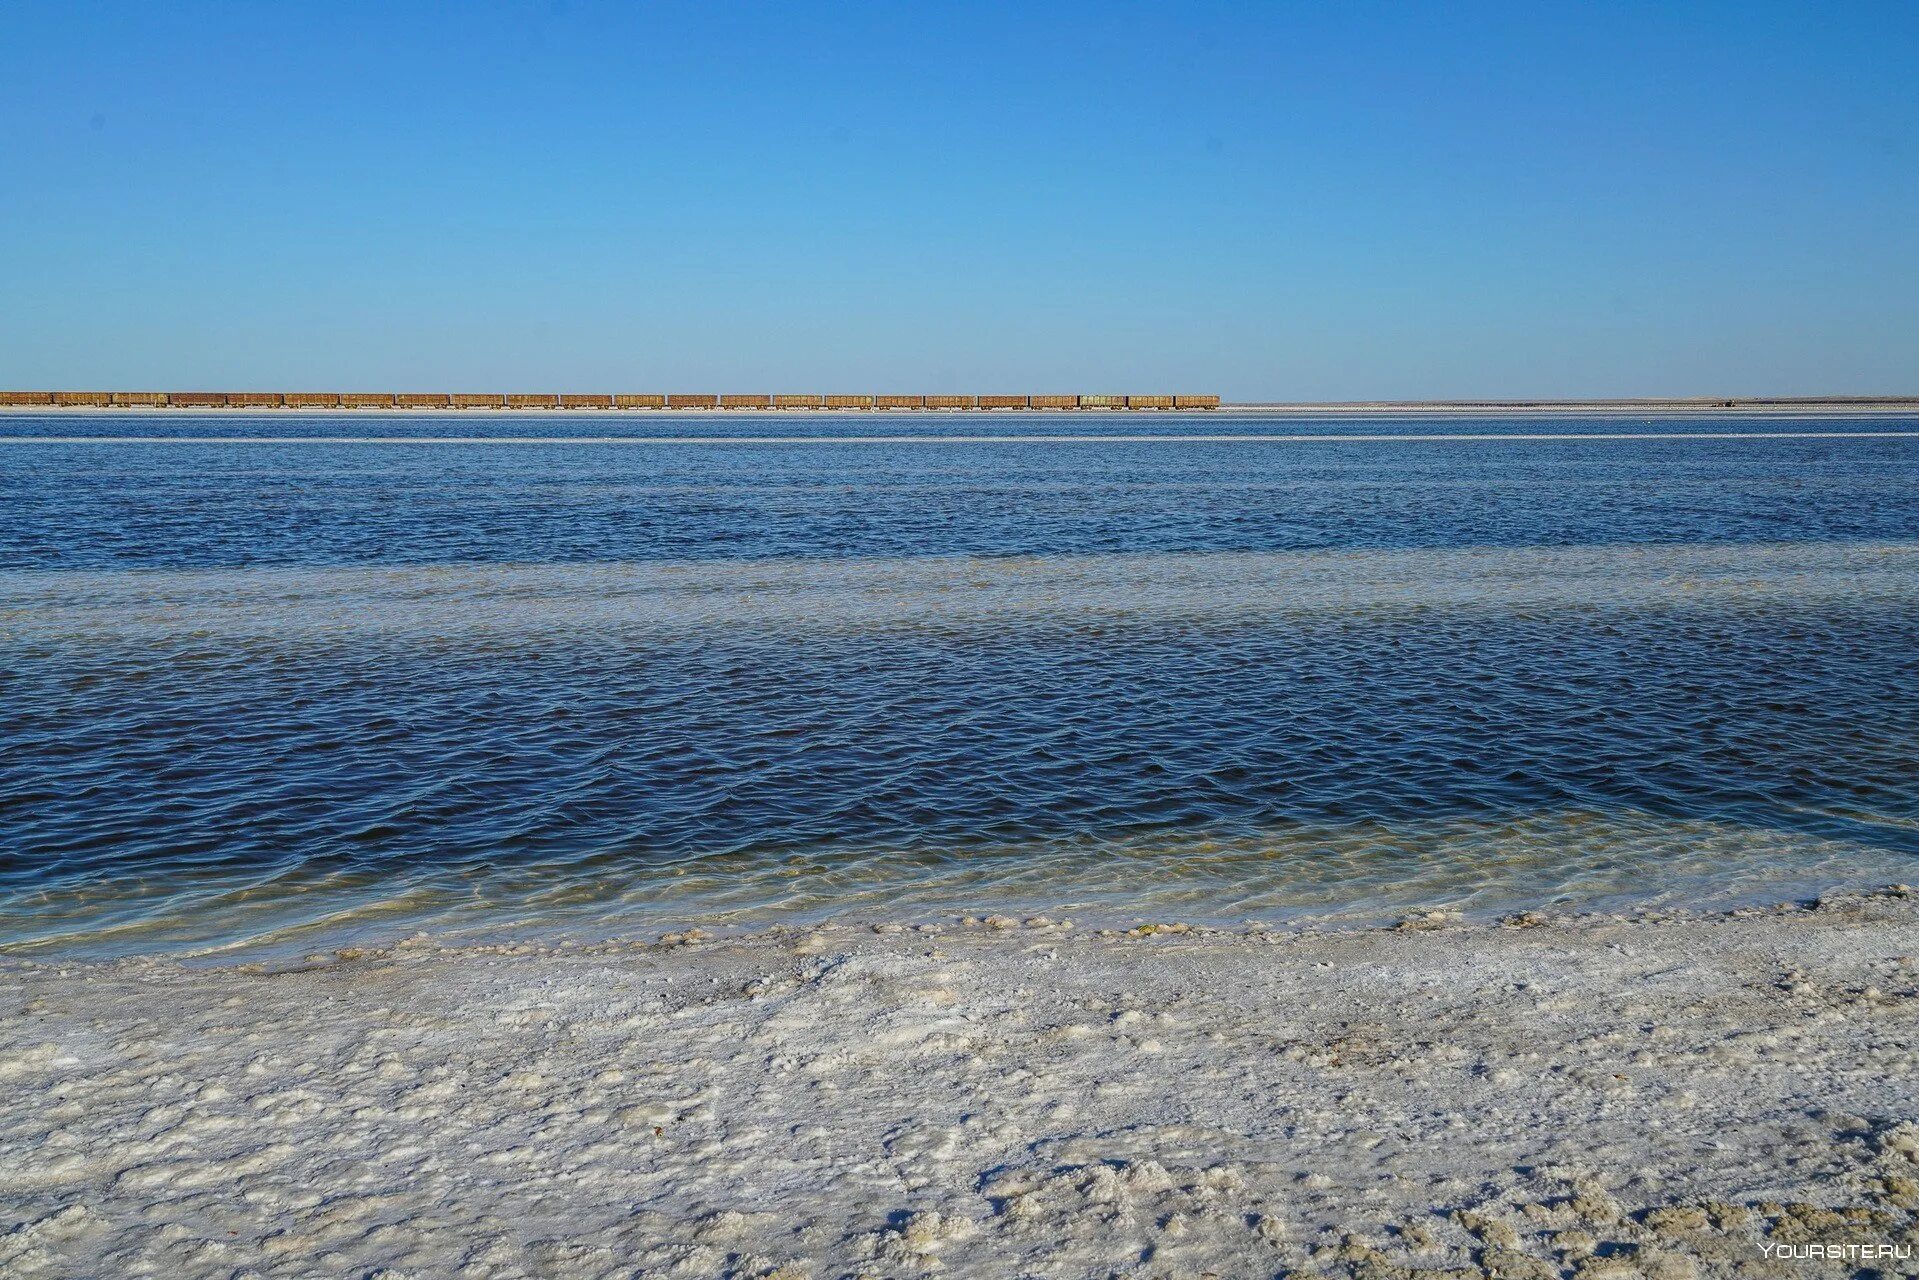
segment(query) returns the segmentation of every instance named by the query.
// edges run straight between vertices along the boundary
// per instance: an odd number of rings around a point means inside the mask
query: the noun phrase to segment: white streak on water
[[[198,435],[3,435],[0,445],[463,445],[720,445],[797,446],[801,445],[1156,444],[1339,444],[1696,441],[1803,440],[1887,440],[1919,438],[1919,430],[1847,431],[1807,431],[1525,432],[1427,433],[1178,433],[803,435],[652,436],[634,435],[552,436],[395,435]]]
[[[0,643],[241,635],[295,638],[504,636],[623,629],[673,633],[737,627],[813,633],[901,628],[1013,627],[1041,623],[1099,627],[1162,623],[1246,624],[1308,614],[1340,615],[1442,608],[1500,613],[1605,607],[1728,608],[1789,604],[1910,605],[1919,601],[1919,542],[1876,542],[1105,554],[1021,557],[938,556],[874,559],[424,565],[0,571]]]

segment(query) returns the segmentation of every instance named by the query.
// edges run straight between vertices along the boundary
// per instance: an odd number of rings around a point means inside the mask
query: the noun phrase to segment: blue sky
[[[1919,5],[1904,3],[1127,4],[87,4],[15,0],[0,11],[0,386],[826,391],[1218,390],[1231,399],[1919,391]]]

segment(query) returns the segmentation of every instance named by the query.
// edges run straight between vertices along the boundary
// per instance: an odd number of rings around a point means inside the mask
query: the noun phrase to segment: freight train
[[[538,394],[238,392],[0,391],[0,407],[396,409],[622,409],[938,410],[1208,410],[1220,407],[1218,395],[844,395],[742,394]]]

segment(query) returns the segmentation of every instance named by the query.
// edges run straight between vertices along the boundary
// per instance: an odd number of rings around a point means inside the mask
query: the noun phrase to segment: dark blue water
[[[0,452],[0,944],[105,951],[430,929],[604,932],[682,921],[1011,909],[1210,918],[1377,914],[1407,906],[1733,900],[1906,877],[1919,844],[1919,438],[1798,438],[1785,432],[1919,431],[1902,419],[1280,421],[1170,418],[1147,429],[1255,440],[1070,439],[1056,420],[993,419],[988,442],[976,418],[883,420],[885,443],[872,419],[525,419],[131,415],[0,418]],[[415,434],[555,437],[546,443],[349,440]],[[1141,432],[1137,419],[1072,418],[1071,436]],[[586,441],[613,431],[707,438],[690,443]],[[1586,439],[1406,439],[1397,435],[1587,435]],[[1656,439],[1703,430],[1773,433],[1773,439]]]
[[[182,565],[623,561],[1486,546],[1907,538],[1918,524],[1911,438],[1773,441],[1218,443],[1155,442],[838,444],[832,437],[857,431],[928,437],[955,432],[1105,434],[1163,421],[1166,434],[1523,432],[1912,431],[1902,419],[1460,419],[1304,421],[1227,418],[924,416],[762,418],[569,416],[496,417],[131,414],[0,418],[7,435],[507,435],[818,436],[807,445],[384,445],[78,444],[4,447],[0,455],[0,565],[23,568]]]

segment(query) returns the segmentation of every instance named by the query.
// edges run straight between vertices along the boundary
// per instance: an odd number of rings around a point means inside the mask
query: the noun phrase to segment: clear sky
[[[1235,399],[1919,391],[1919,3],[1124,3],[82,3],[9,0],[0,19],[0,386],[314,389],[880,391],[1215,390]]]

